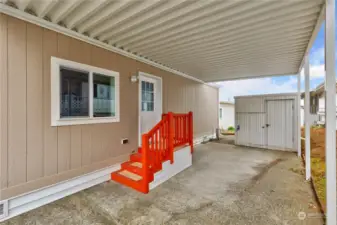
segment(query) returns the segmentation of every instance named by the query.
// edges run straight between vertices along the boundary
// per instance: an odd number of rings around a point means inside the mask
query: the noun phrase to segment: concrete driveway
[[[305,182],[302,173],[302,166],[300,160],[292,153],[262,150],[211,142],[197,146],[193,157],[193,166],[151,191],[147,196],[113,182],[102,184],[91,188],[9,220],[6,224],[113,224],[212,224],[251,224],[258,225],[269,224],[323,224],[319,211],[315,202],[309,183]],[[305,219],[301,221],[298,217],[298,212],[304,212]]]

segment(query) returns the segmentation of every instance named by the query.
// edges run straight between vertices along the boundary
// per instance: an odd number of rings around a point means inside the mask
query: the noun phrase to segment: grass
[[[312,157],[311,159],[312,175],[313,181],[317,195],[320,201],[323,208],[325,208],[326,202],[326,186],[325,169],[326,167],[325,162],[323,159],[315,157]]]
[[[322,127],[312,127],[311,130],[311,167],[312,179],[315,191],[323,209],[325,212],[326,202],[326,180],[325,173],[326,169],[325,158],[325,129]],[[304,147],[305,145],[304,140],[302,140],[302,153],[304,153]],[[302,136],[305,136],[304,131],[302,128]]]

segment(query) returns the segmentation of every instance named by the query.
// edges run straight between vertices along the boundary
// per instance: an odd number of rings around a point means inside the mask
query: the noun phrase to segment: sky
[[[249,79],[221,82],[215,83],[220,86],[219,97],[220,101],[234,101],[234,96],[263,94],[282,93],[297,92],[297,75],[292,75],[288,76],[285,76]],[[324,24],[323,24],[310,51],[309,59],[310,67],[310,89],[314,88],[324,81],[324,34]],[[304,77],[302,74],[301,81],[301,89],[304,90]]]

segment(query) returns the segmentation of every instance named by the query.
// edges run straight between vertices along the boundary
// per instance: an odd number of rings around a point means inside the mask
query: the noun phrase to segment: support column
[[[305,83],[305,99],[304,103],[305,119],[305,154],[306,176],[306,180],[310,180],[311,176],[311,156],[310,135],[311,120],[310,115],[310,77],[309,64],[309,60],[308,53],[305,57],[304,67]]]
[[[326,221],[327,225],[336,225],[336,154],[336,90],[335,57],[335,0],[326,0],[325,41],[325,67],[326,71],[325,80],[325,117],[326,137],[325,141],[326,161],[326,199],[327,203],[326,210],[327,208]]]
[[[297,101],[298,101],[297,105],[298,109],[297,111],[298,125],[297,134],[298,144],[297,142],[298,157],[302,156],[301,155],[301,75],[302,74],[298,73],[297,78],[298,78],[297,83],[298,92],[297,93]]]

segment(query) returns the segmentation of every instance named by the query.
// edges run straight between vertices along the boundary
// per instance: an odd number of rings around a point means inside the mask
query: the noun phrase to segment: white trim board
[[[60,199],[88,188],[107,181],[111,180],[111,173],[116,171],[121,168],[120,164],[116,164],[114,165],[91,173],[76,177],[72,179],[62,182],[21,195],[8,199],[8,216],[5,218],[1,218],[0,222],[7,220],[13,217],[29,211],[52,202]]]
[[[203,135],[196,138],[194,138],[193,143],[194,145],[198,145],[205,141],[210,141],[208,140],[216,138],[216,133],[212,133],[212,134]]]
[[[212,85],[207,83],[200,79],[194,77],[182,72],[145,58],[124,50],[105,43],[90,37],[84,35],[56,24],[50,22],[41,18],[32,15],[9,6],[0,3],[0,12],[34,24],[53,31],[63,34],[76,39],[110,51],[147,64],[166,71],[186,78],[192,80],[199,82],[211,87],[218,89],[218,87]]]

